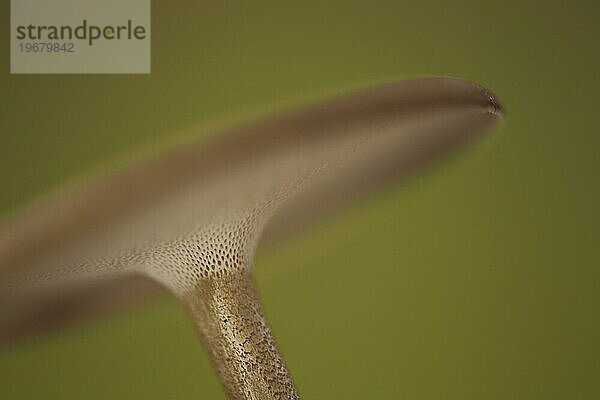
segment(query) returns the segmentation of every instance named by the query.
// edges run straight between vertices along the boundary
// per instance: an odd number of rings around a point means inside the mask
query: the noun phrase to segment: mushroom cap
[[[367,89],[268,120],[253,123],[218,136],[210,142],[192,143],[61,192],[0,227],[0,340],[13,339],[76,315],[114,306],[157,290],[155,280],[181,297],[199,280],[226,274],[229,270],[248,267],[259,239],[269,243],[365,194],[369,193],[489,130],[503,116],[501,107],[493,95],[479,85],[458,79],[434,78],[398,82]]]

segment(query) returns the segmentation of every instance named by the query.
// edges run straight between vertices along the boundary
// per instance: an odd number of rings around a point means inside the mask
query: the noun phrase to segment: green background
[[[600,123],[598,119],[600,11],[597,1],[308,1],[286,2],[152,1],[152,75],[9,75],[9,5],[3,1],[0,76],[0,218],[73,176],[186,135],[209,135],[213,130],[198,127],[234,123],[241,115],[272,112],[295,102],[319,98],[373,82],[427,75],[459,76],[491,87],[508,109],[507,123],[496,135],[447,162],[291,238],[287,243],[258,254],[256,274],[272,325],[297,384],[305,399],[409,398],[414,399],[600,399],[600,300],[598,151]],[[90,322],[80,323],[21,344],[0,349],[0,399],[218,399],[224,397],[182,307],[172,298],[160,298]]]

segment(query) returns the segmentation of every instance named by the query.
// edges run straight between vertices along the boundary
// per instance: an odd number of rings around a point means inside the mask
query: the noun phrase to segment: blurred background
[[[152,74],[146,75],[9,75],[9,3],[1,4],[4,38],[0,43],[0,195],[0,219],[73,177],[188,135],[207,136],[249,114],[273,113],[294,103],[319,99],[376,82],[423,76],[453,76],[472,80],[494,90],[508,111],[507,123],[493,137],[379,195],[290,238],[286,243],[259,253],[255,269],[268,314],[283,353],[304,398],[510,399],[600,399],[600,283],[599,220],[600,124],[598,120],[600,3],[593,1],[312,1],[292,2],[270,1],[154,1],[152,7]],[[181,304],[166,295],[93,321],[77,322],[52,333],[0,350],[0,399],[220,399],[224,397]]]

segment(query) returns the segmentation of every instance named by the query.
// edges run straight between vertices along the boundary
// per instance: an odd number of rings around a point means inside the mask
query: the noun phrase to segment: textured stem
[[[233,400],[250,399],[262,400],[275,399],[296,399],[300,398],[276,345],[262,308],[251,272],[246,270],[232,272],[224,276],[203,279],[186,298],[187,305],[195,322],[202,341],[220,378],[223,387],[229,399]]]

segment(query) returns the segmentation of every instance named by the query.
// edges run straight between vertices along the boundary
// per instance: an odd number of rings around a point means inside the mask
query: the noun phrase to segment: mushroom
[[[255,122],[206,143],[192,143],[62,192],[4,224],[0,231],[0,339],[13,340],[76,314],[84,314],[124,302],[157,288],[147,281],[157,282],[184,301],[229,399],[296,399],[300,397],[278,350],[262,308],[252,275],[252,258],[259,241],[269,243],[399,177],[486,132],[502,117],[502,108],[490,92],[475,84],[457,79],[437,78],[398,82],[370,88],[265,121]]]

